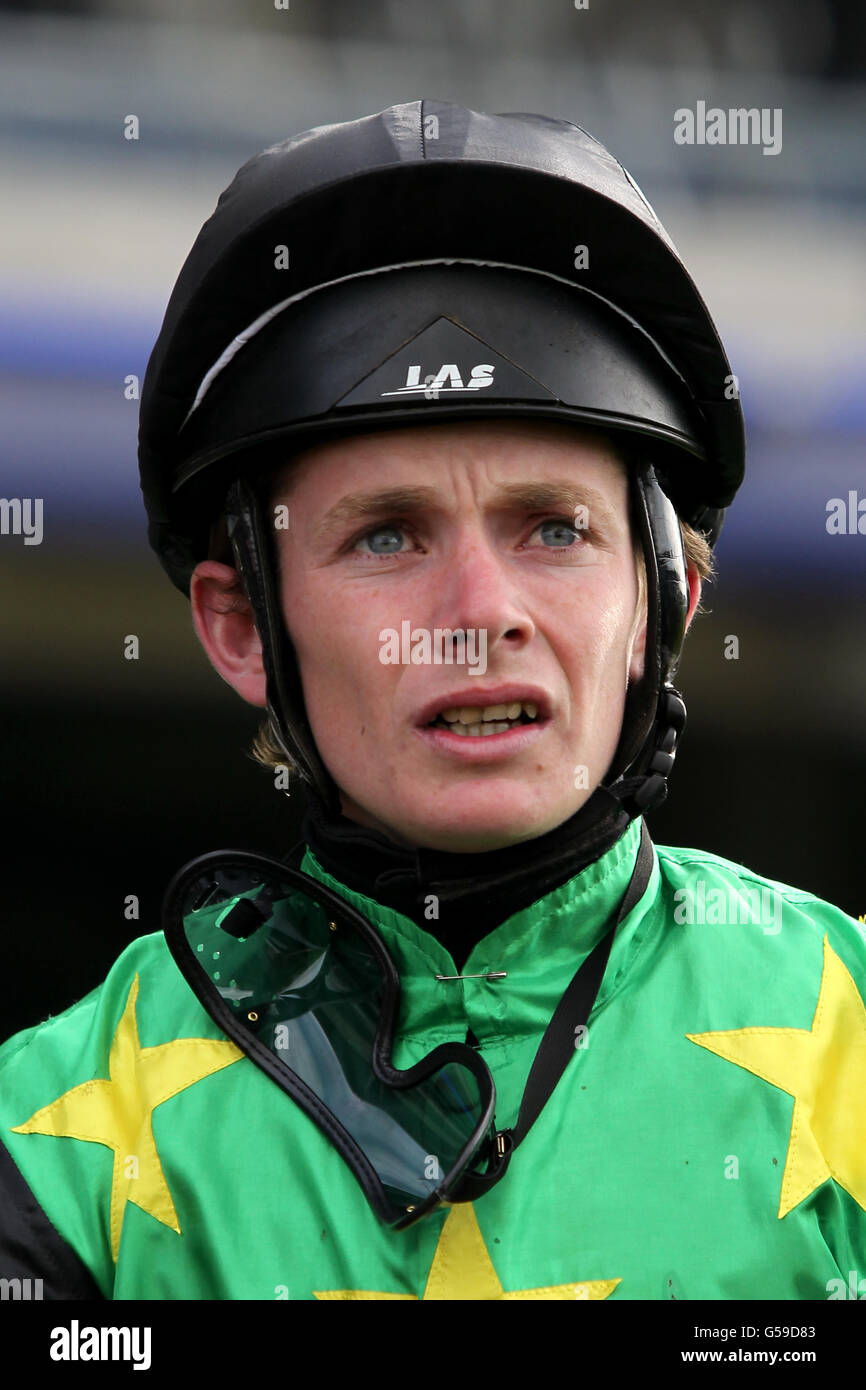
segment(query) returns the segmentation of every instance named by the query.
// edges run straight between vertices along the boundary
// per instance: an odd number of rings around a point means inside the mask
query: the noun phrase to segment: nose
[[[437,626],[485,631],[488,655],[499,643],[518,650],[530,642],[535,633],[535,625],[522,600],[515,573],[509,568],[506,557],[480,525],[468,523],[457,531],[453,548],[444,559],[440,576]]]

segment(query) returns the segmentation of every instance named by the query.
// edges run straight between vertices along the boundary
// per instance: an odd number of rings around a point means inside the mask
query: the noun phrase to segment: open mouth
[[[538,714],[538,705],[532,702],[515,701],[486,706],[458,706],[445,709],[434,719],[427,724],[427,728],[440,728],[462,737],[483,737],[506,732],[512,729],[535,722]]]

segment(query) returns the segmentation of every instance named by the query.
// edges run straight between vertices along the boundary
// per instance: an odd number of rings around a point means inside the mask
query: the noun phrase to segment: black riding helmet
[[[672,684],[683,639],[689,594],[677,515],[715,542],[744,470],[744,428],[735,379],[708,311],[664,230],[634,181],[601,145],[577,125],[532,114],[488,115],[445,103],[418,100],[351,122],[317,128],[270,147],[242,167],[202,229],[178,279],[146,374],[141,401],[139,455],[150,540],[174,583],[186,593],[195,564],[207,557],[212,523],[225,514],[237,564],[261,632],[271,725],[312,792],[330,810],[340,810],[337,789],[319,756],[306,716],[297,665],[276,592],[273,531],[257,481],[294,451],[335,435],[411,424],[490,417],[535,417],[598,427],[613,437],[629,461],[632,512],[647,563],[649,627],[645,678],[629,692],[620,745],[597,799],[616,797],[630,819],[663,799],[686,709]]]

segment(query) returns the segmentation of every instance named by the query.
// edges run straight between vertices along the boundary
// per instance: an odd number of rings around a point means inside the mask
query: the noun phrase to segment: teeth
[[[441,712],[434,724],[441,722],[447,725],[452,733],[462,737],[485,737],[504,732],[521,725],[520,715],[523,710],[529,718],[536,718],[538,706],[531,702],[512,702],[483,707],[453,707]]]
[[[504,720],[513,721],[519,719],[522,710],[528,717],[534,719],[537,715],[538,706],[531,702],[512,702],[496,704],[485,707],[453,707],[443,710],[437,718],[453,726],[458,724],[471,729],[481,725],[484,721],[500,722]]]
[[[484,737],[508,731],[509,729],[520,726],[518,721],[489,721],[466,725],[459,721],[450,723],[450,732],[461,736]]]

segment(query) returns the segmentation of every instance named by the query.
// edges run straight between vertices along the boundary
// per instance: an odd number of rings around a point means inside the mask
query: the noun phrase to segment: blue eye
[[[560,519],[552,519],[539,524],[538,531],[546,534],[546,538],[550,545],[557,547],[567,547],[572,545],[578,537],[575,529],[570,523]]]
[[[366,543],[371,553],[379,555],[387,555],[399,553],[403,549],[404,535],[401,527],[388,523],[368,532],[358,540],[357,544]],[[377,546],[376,541],[385,539],[385,544]]]

